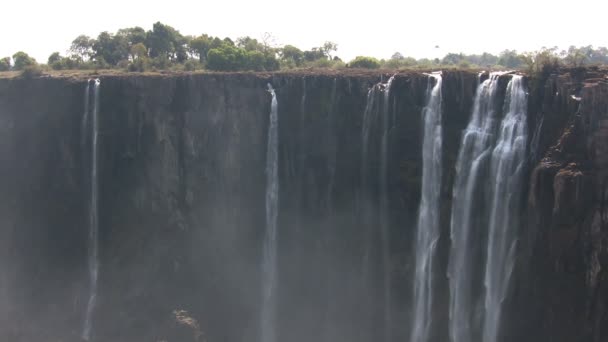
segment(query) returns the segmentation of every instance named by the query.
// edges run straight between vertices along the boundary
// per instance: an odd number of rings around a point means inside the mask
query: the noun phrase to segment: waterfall
[[[89,86],[90,80],[87,84],[85,96],[85,111],[83,119],[83,138],[87,134],[89,111],[92,115],[91,121],[91,167],[90,182],[89,223],[88,259],[89,277],[89,297],[86,308],[84,324],[82,336],[83,340],[90,340],[92,327],[92,317],[96,305],[98,281],[99,262],[98,255],[98,161],[98,123],[99,95],[100,79],[95,79],[93,89],[93,97],[92,106],[90,106],[90,98]]]
[[[275,92],[271,85],[268,83],[268,90],[272,96],[271,109],[269,117],[266,169],[267,184],[266,187],[266,231],[263,249],[262,272],[263,281],[262,288],[261,337],[261,342],[276,342],[276,298],[277,276],[277,228],[279,185],[278,172],[278,105]]]
[[[483,189],[480,185],[480,180],[485,178],[481,173],[486,169],[488,164],[497,120],[496,97],[500,73],[492,73],[488,79],[479,84],[475,97],[473,111],[468,125],[464,131],[456,165],[456,173],[453,188],[453,195],[450,233],[451,245],[448,273],[450,293],[449,319],[449,332],[451,342],[468,342],[473,340],[473,313],[476,299],[473,295],[474,287],[474,265],[476,252],[475,248],[480,227],[476,225],[473,215],[478,204],[479,194]]]
[[[521,204],[521,190],[523,183],[524,170],[526,155],[527,129],[527,95],[524,88],[522,76],[514,75],[508,85],[504,108],[506,113],[501,124],[496,146],[492,152],[490,167],[490,213],[488,229],[487,258],[486,262],[484,283],[485,287],[485,312],[483,332],[483,342],[494,342],[498,340],[502,309],[503,303],[506,297],[515,260],[515,251],[517,239],[518,217],[518,210]]]
[[[440,233],[439,226],[439,215],[441,180],[442,136],[441,115],[442,95],[441,89],[443,77],[439,74],[431,74],[428,81],[427,92],[427,103],[422,113],[423,118],[422,170],[422,178],[421,197],[417,227],[415,250],[416,259],[414,285],[414,318],[411,342],[425,342],[429,340],[432,320],[433,290],[433,271],[435,252]]]
[[[385,341],[391,341],[392,322],[391,307],[392,298],[391,281],[390,248],[389,213],[389,204],[387,179],[388,167],[388,137],[392,125],[390,118],[390,107],[389,103],[390,97],[390,91],[394,76],[391,76],[384,87],[382,115],[382,132],[380,158],[380,172],[379,176],[380,196],[380,224],[381,234],[382,254],[383,274],[384,278],[383,282],[384,322]]]

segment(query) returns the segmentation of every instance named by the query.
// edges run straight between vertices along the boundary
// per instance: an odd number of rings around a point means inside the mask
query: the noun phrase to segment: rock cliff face
[[[608,337],[608,235],[606,199],[606,182],[608,154],[606,147],[608,140],[608,79],[604,73],[588,70],[572,70],[561,75],[551,75],[544,84],[538,86],[539,97],[536,103],[532,104],[544,124],[538,132],[540,139],[539,152],[545,151],[531,173],[529,194],[527,231],[525,235],[527,250],[521,253],[521,263],[527,263],[518,285],[518,290],[531,296],[528,300],[529,308],[534,308],[533,313],[520,331],[520,337],[524,331],[536,333],[537,339],[556,341],[605,341]]]
[[[376,73],[296,74],[206,74],[171,76],[102,76],[99,100],[99,226],[100,266],[98,303],[93,320],[94,341],[258,341],[261,294],[261,261],[265,224],[266,142],[271,98],[265,87],[270,82],[276,90],[279,111],[279,234],[278,341],[367,341],[376,340],[407,341],[410,332],[414,233],[420,194],[422,111],[429,76],[419,73],[397,74],[387,99],[376,97],[376,110],[371,110],[368,140],[361,138],[369,89],[392,75]],[[608,157],[608,85],[601,71],[576,70],[529,81],[529,106],[530,148],[529,179],[517,268],[506,319],[505,340],[605,341],[608,337],[608,235],[606,206]],[[79,341],[88,293],[87,250],[90,157],[82,146],[87,133],[82,127],[86,79],[43,78],[0,80],[0,335],[4,341]],[[452,71],[443,73],[443,138],[442,231],[436,275],[436,322],[434,341],[447,341],[447,307],[449,298],[446,276],[454,167],[463,128],[467,125],[478,80],[477,73]],[[383,208],[379,196],[382,170],[386,170],[387,204]],[[382,214],[387,221],[390,244],[383,245],[379,224]],[[383,301],[385,289],[392,291],[388,311]],[[387,131],[382,124],[384,108],[391,122]],[[386,159],[381,157],[383,135],[387,140]],[[390,267],[383,267],[383,253],[390,255]],[[504,97],[507,74],[500,94]],[[391,317],[387,333],[387,311]]]

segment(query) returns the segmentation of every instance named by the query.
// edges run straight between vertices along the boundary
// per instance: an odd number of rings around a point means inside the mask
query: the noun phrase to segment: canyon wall
[[[408,341],[412,316],[413,243],[420,196],[422,125],[421,115],[429,79],[424,73],[397,73],[386,96],[368,91],[378,83],[386,83],[391,74],[370,72],[264,74],[120,75],[102,76],[99,97],[99,296],[93,320],[93,341],[258,341],[260,320],[262,248],[265,228],[266,145],[271,96],[265,88],[269,82],[276,90],[279,118],[278,341]],[[608,256],[605,199],[608,162],[608,85],[603,71],[572,70],[526,79],[529,92],[529,159],[517,257],[517,265],[505,316],[504,341],[606,341],[608,320]],[[87,131],[82,126],[87,78],[0,79],[0,338],[12,341],[79,341],[88,293],[87,258],[90,157],[86,149]],[[477,73],[462,71],[443,72],[443,178],[441,196],[441,230],[436,271],[433,341],[447,341],[449,293],[446,272],[450,247],[449,228],[455,165],[462,133],[468,122],[479,77]],[[503,102],[509,75],[501,76],[498,99]],[[388,226],[389,243],[382,243],[380,224]],[[386,201],[381,200],[383,173],[386,178]]]

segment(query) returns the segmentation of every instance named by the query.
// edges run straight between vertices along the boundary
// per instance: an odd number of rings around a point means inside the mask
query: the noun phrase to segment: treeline
[[[514,69],[525,69],[535,72],[547,67],[597,65],[608,65],[608,49],[604,47],[596,48],[591,46],[575,47],[560,51],[556,48],[543,48],[539,51],[520,53],[514,50],[506,50],[497,55],[488,53],[468,55],[460,53],[449,53],[441,59],[416,59],[397,52],[388,59],[377,59],[372,57],[360,56],[345,64],[336,54],[338,45],[330,41],[309,50],[302,50],[292,45],[276,46],[271,35],[265,34],[260,40],[249,37],[243,37],[236,39],[213,37],[206,34],[195,36],[183,35],[171,26],[156,22],[148,32],[140,27],[120,29],[116,33],[102,32],[95,39],[82,35],[76,37],[65,55],[55,52],[49,56],[46,64],[41,64],[24,52],[17,52],[13,56],[0,59],[0,71],[13,70],[25,70],[31,72],[46,68],[57,70],[88,69],[118,69],[140,72],[150,70],[180,70],[191,71],[203,69],[215,71],[273,71],[281,69],[308,68],[360,68],[375,69],[379,68],[396,69],[455,67],[459,68]]]
[[[241,37],[233,41],[232,39],[215,37],[205,34],[198,36],[185,36],[171,26],[156,22],[152,29],[147,31],[140,27],[120,29],[115,33],[101,32],[96,39],[81,35],[73,40],[66,55],[56,52],[50,55],[46,65],[54,70],[83,69],[110,69],[117,68],[132,71],[161,70],[182,70],[191,71],[202,69],[221,71],[273,71],[284,68],[328,66],[339,58],[331,56],[337,49],[337,44],[326,41],[322,46],[303,51],[291,45],[275,48],[272,36],[267,34],[260,40],[249,37]],[[28,66],[37,65],[36,61],[24,52],[18,52],[11,58],[3,58],[0,63],[0,71],[11,70],[21,70]]]

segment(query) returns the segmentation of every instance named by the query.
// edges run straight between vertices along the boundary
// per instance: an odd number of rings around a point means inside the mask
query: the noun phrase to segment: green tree
[[[237,39],[236,44],[237,47],[244,49],[247,51],[258,51],[262,52],[266,49],[265,48],[261,43],[259,43],[257,39],[254,39],[248,36],[244,37],[241,37]]]
[[[519,56],[527,67],[527,72],[534,74],[538,74],[542,76],[546,76],[560,67],[561,61],[557,53],[557,47],[550,48],[543,47],[541,50],[533,52],[527,52]]]
[[[0,59],[0,71],[6,71],[10,70],[11,66],[11,61],[10,57],[5,57]]]
[[[592,54],[592,47],[588,46],[589,47],[584,47],[578,48],[574,46],[570,46],[567,51],[562,51],[561,54],[566,64],[573,67],[580,67],[584,65]]]
[[[94,56],[96,60],[102,59],[107,63],[115,67],[120,61],[127,60],[129,56],[129,48],[128,43],[125,37],[120,35],[114,35],[105,31],[100,33],[93,45]]]
[[[337,44],[333,42],[329,41],[326,41],[320,49],[323,53],[328,59],[332,59],[332,53],[337,51]]]
[[[448,65],[456,65],[460,63],[464,58],[464,55],[461,53],[458,54],[454,53],[449,53],[441,60],[441,64]]]
[[[175,48],[173,44],[175,40],[174,34],[175,30],[174,30],[169,26],[158,22],[153,25],[153,29],[147,33],[146,44],[150,49],[150,56],[154,58],[161,56],[170,57],[175,52]]]
[[[198,57],[200,62],[203,63],[207,60],[207,55],[209,51],[212,47],[213,38],[205,34],[202,35],[194,38],[190,40],[189,45],[189,49],[190,53],[196,57]]]
[[[520,67],[523,63],[523,61],[520,54],[516,53],[518,52],[514,50],[503,50],[499,55],[497,62],[497,64],[501,65],[508,68],[516,68]]]
[[[224,71],[236,71],[245,69],[247,58],[246,51],[242,49],[229,45],[225,45],[221,47],[211,49],[208,53],[207,64],[207,68],[211,70]]]
[[[47,63],[48,65],[52,65],[53,64],[61,61],[62,57],[59,52],[53,52],[48,58]]]
[[[119,29],[115,35],[124,37],[128,43],[129,47],[133,46],[140,43],[145,43],[146,37],[146,32],[143,28],[139,27],[133,27],[129,28]]]
[[[85,35],[81,35],[72,41],[69,51],[71,55],[79,58],[80,60],[85,61],[91,57],[93,53],[92,49],[94,41]]]
[[[379,68],[380,67],[380,63],[376,58],[364,56],[357,56],[355,59],[348,63],[348,67],[353,68],[375,69]]]
[[[131,46],[130,52],[132,60],[146,58],[148,54],[146,46],[142,43],[141,42]]]
[[[391,60],[404,60],[405,58],[400,52],[396,52],[391,56]]]
[[[24,52],[20,51],[11,56],[14,62],[13,70],[23,70],[25,67],[35,65],[37,64],[36,60]]]
[[[324,52],[318,48],[311,48],[313,49],[309,50],[303,52],[304,60],[310,62],[315,61],[319,59],[326,59],[326,56]]]
[[[285,45],[280,51],[281,60],[286,61],[293,61],[294,66],[301,66],[304,59],[304,54],[301,50],[294,46],[290,45]]]

